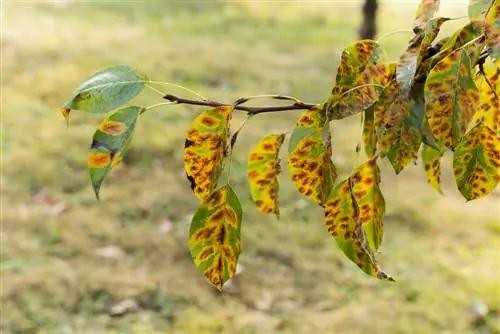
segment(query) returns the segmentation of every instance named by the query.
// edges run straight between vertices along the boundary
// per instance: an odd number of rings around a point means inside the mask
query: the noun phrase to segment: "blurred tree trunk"
[[[362,25],[359,31],[360,39],[372,39],[375,37],[377,28],[376,27],[376,16],[378,5],[376,0],[365,0],[362,11],[363,11],[363,18]]]

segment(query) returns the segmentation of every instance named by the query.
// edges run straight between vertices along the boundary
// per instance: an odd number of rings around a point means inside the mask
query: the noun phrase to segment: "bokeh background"
[[[360,1],[20,1],[2,3],[2,99],[2,149],[1,330],[10,333],[500,333],[500,252],[499,191],[482,200],[466,203],[457,192],[451,172],[450,155],[444,157],[444,197],[427,185],[420,161],[395,177],[387,162],[382,162],[382,190],[386,196],[385,239],[379,257],[384,268],[397,279],[396,283],[381,282],[366,276],[345,258],[323,226],[321,209],[303,200],[288,179],[286,166],[281,177],[281,221],[261,214],[251,204],[245,174],[247,152],[258,139],[271,132],[291,130],[299,111],[259,116],[251,120],[240,135],[233,162],[232,182],[244,207],[243,246],[239,272],[221,295],[212,288],[193,264],[186,244],[190,217],[199,204],[191,192],[182,167],[183,132],[201,108],[181,105],[158,108],[142,117],[125,160],[105,182],[100,203],[94,199],[86,169],[88,144],[102,116],[74,112],[68,129],[58,109],[72,94],[73,90],[91,74],[114,64],[128,64],[154,80],[178,83],[216,100],[230,101],[243,96],[272,93],[293,95],[307,102],[321,102],[330,91],[342,49],[356,39],[361,17]],[[335,162],[342,178],[347,176],[354,166],[364,160],[354,152],[362,131],[359,116],[332,124]],[[380,34],[410,28],[417,1],[381,1],[378,21]],[[383,39],[387,59],[396,60],[411,34],[404,32]],[[467,1],[445,0],[439,13],[456,18],[467,14]],[[134,103],[148,105],[161,102],[160,96],[147,90]],[[445,25],[445,33],[468,22],[464,17]],[[162,92],[194,97],[176,88],[157,86]],[[234,128],[245,118],[239,114],[234,121]]]

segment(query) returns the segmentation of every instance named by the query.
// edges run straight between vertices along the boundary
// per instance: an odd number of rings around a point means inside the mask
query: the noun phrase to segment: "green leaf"
[[[444,143],[447,147],[453,150],[467,130],[479,101],[479,96],[478,91],[471,74],[471,61],[465,49],[454,51],[438,63],[430,72],[425,83],[425,108],[433,136],[439,141]]]
[[[76,91],[73,98],[63,107],[62,112],[66,119],[69,115],[69,112],[74,109],[94,113],[106,113],[115,109],[127,103],[133,98],[141,92],[144,87],[143,81],[133,68],[123,65],[118,65],[99,72],[95,74],[85,81]]]
[[[493,2],[493,0],[471,0],[469,1],[468,12],[470,20],[484,20],[486,14]]]
[[[278,177],[279,169],[279,152],[285,136],[284,134],[272,134],[262,139],[250,152],[248,158],[248,177],[252,198],[254,202],[261,212],[268,213],[275,213],[279,219],[278,193],[279,189]]]
[[[440,0],[421,0],[420,4],[417,10],[415,19],[412,27],[419,29],[423,29],[425,25],[429,20],[433,18],[436,12],[439,10]]]
[[[235,273],[238,260],[241,250],[241,244],[240,235],[242,216],[242,210],[240,202],[237,196],[229,185],[227,185],[213,192],[200,207],[196,212],[191,223],[189,233],[189,248],[195,264],[198,268],[211,283],[221,291],[224,283],[230,279]]]
[[[310,200],[322,206],[332,188],[336,178],[336,171],[332,161],[328,140],[328,126],[323,105],[318,105],[303,113],[298,119],[297,124],[291,136],[289,144],[288,167],[294,184],[300,193]]]
[[[496,133],[488,127],[480,123],[470,130],[456,148],[453,163],[453,168],[457,185],[460,192],[467,200],[471,200],[483,197],[492,192],[496,187],[500,179],[500,139]]]
[[[427,178],[427,182],[441,194],[443,194],[441,187],[441,170],[440,161],[444,153],[444,150],[437,150],[425,144],[423,147],[421,156]]]
[[[378,278],[392,281],[394,279],[381,269],[375,257],[375,252],[380,245],[383,235],[382,219],[385,209],[385,202],[378,186],[380,180],[375,158],[357,168],[351,176],[336,186],[330,195],[325,207],[325,224],[329,232],[335,239],[339,247],[347,257],[367,274]]]
[[[95,194],[98,199],[101,186],[104,179],[112,168],[120,163],[130,143],[138,118],[145,109],[144,107],[130,106],[119,109],[108,116],[100,125],[94,134],[90,150],[88,163],[91,181]]]
[[[500,2],[496,1],[490,8],[486,16],[484,23],[484,30],[486,38],[486,43],[491,52],[490,52],[493,59],[500,61]]]
[[[231,106],[221,106],[204,112],[197,116],[188,130],[185,135],[184,162],[185,170],[192,189],[195,195],[203,202],[210,195],[217,185],[217,181],[223,168],[223,162],[226,149],[229,132],[229,122],[231,118],[233,109]]]

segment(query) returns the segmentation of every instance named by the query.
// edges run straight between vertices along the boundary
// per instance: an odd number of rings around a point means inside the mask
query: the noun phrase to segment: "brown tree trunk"
[[[363,11],[363,20],[362,25],[359,31],[360,39],[373,39],[375,36],[377,31],[376,26],[376,16],[378,5],[376,0],[365,0],[362,11]]]

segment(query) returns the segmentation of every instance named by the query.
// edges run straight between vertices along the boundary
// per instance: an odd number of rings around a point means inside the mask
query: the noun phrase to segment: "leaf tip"
[[[71,110],[72,109],[66,106],[60,108],[60,111],[63,117],[66,121],[68,128],[69,126],[69,118]]]
[[[100,201],[100,185],[96,185],[94,184],[92,185],[94,194],[97,201]]]

